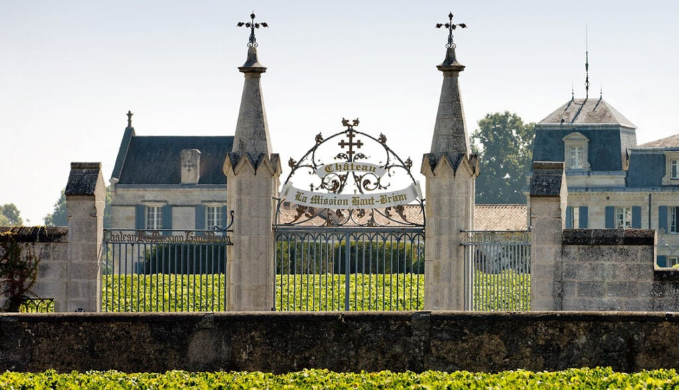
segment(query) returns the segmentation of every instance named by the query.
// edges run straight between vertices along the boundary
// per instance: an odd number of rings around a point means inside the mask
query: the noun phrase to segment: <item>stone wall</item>
[[[24,252],[30,250],[39,258],[38,275],[36,284],[31,290],[36,298],[53,299],[55,304],[55,311],[64,310],[67,297],[66,285],[65,281],[68,271],[68,242],[67,235],[69,230],[65,227],[47,227],[43,228],[33,227],[18,227],[12,228],[0,227],[0,233],[11,231],[15,241],[21,244]],[[0,297],[0,307],[4,306],[6,297]]]
[[[655,264],[655,230],[633,229],[565,229],[563,233],[562,254],[562,309],[580,311],[603,311],[607,310],[626,311],[679,311],[679,271],[656,269]]]
[[[669,313],[589,313],[567,312],[509,313],[413,312],[351,313],[251,313],[132,314],[110,314],[76,313],[45,315],[4,314],[0,319],[0,370],[27,371],[33,372],[54,369],[61,372],[114,369],[126,372],[162,372],[174,369],[195,371],[236,370],[282,373],[310,368],[323,368],[343,372],[390,370],[394,371],[461,370],[491,372],[520,369],[536,371],[582,367],[609,366],[618,371],[632,372],[644,369],[679,368],[679,349],[675,347],[679,332],[679,316]]]

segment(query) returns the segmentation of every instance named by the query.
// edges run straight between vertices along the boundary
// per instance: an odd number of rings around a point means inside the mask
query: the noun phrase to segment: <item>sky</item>
[[[342,0],[338,1],[110,0],[0,0],[0,204],[15,203],[26,224],[41,225],[67,183],[71,162],[101,162],[108,184],[126,123],[126,112],[131,109],[136,135],[234,135],[244,78],[237,68],[245,62],[249,31],[235,24],[248,21],[251,11],[271,27],[257,31],[259,59],[268,69],[261,80],[273,148],[284,160],[300,158],[314,143],[314,135],[340,132],[342,117],[361,119],[359,130],[374,135],[384,132],[397,155],[414,159],[413,172],[419,172],[422,157],[430,148],[442,79],[435,66],[443,61],[448,32],[434,28],[436,23],[445,23],[451,10],[456,23],[467,23],[468,29],[455,31],[457,59],[467,67],[459,79],[469,134],[486,114],[505,111],[516,113],[527,122],[538,122],[570,99],[572,89],[577,97],[584,97],[584,67],[586,47],[589,52],[590,96],[603,91],[603,98],[636,125],[638,144],[679,133],[674,117],[679,101],[679,44],[679,25],[676,20],[679,3],[671,0],[471,1]]]

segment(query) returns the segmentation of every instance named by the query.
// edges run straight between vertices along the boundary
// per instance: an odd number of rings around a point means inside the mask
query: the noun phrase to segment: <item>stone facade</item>
[[[565,221],[566,228],[591,228],[595,229],[630,228],[654,229],[658,231],[657,262],[658,267],[670,267],[679,263],[679,164],[679,138],[674,136],[636,146],[636,126],[600,97],[599,99],[572,99],[537,124],[533,155],[534,161],[564,161],[569,195]]]
[[[194,230],[213,229],[215,224],[222,228],[227,227],[226,194],[226,178],[222,171],[222,167],[226,154],[230,152],[233,141],[232,136],[137,136],[130,122],[125,130],[111,179],[112,198],[111,203],[111,229],[163,229]]]

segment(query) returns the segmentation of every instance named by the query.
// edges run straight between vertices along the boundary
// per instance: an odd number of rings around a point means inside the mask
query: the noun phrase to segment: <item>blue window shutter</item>
[[[136,205],[135,208],[135,229],[145,229],[145,221],[146,207],[142,205]]]
[[[588,227],[588,207],[586,206],[580,206],[579,211],[579,228],[584,229]]]
[[[633,206],[632,209],[632,228],[639,229],[641,228],[641,207],[639,206]]]
[[[614,228],[615,226],[615,210],[613,206],[606,206],[605,209],[605,228]]]
[[[162,207],[162,228],[165,229],[172,229],[172,206],[167,205]]]
[[[659,206],[658,228],[659,230],[663,230],[666,233],[668,233],[668,216],[667,211],[668,213],[668,207],[666,206]]]
[[[199,205],[198,204],[195,208],[195,228],[198,230],[202,230],[206,228],[206,213],[205,209],[206,210],[205,206]]]
[[[667,261],[666,256],[657,256],[657,263],[658,267],[667,267]]]
[[[227,208],[228,207],[224,206],[222,208],[222,228],[226,228],[227,224]]]
[[[569,206],[566,210],[566,228],[569,229],[573,229],[573,208]]]

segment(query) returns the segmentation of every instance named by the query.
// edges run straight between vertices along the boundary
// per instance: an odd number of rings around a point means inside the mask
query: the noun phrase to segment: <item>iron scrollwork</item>
[[[292,184],[291,180],[297,173],[306,171],[311,178],[308,186],[310,193],[319,194],[332,198],[332,194],[344,196],[349,194],[359,198],[364,195],[372,195],[376,197],[388,197],[393,179],[400,177],[412,185],[418,185],[411,172],[412,160],[408,157],[404,162],[387,144],[387,137],[381,133],[377,139],[354,128],[360,124],[359,119],[349,120],[342,118],[342,124],[347,129],[325,138],[320,131],[314,138],[315,144],[299,161],[292,158],[288,161],[291,171],[284,185]],[[419,194],[413,203],[407,205],[401,204],[384,207],[355,207],[313,206],[296,203],[294,197],[278,200],[275,226],[291,226],[300,225],[313,226],[414,227],[423,227],[425,222],[424,213],[424,201]],[[377,160],[378,164],[370,163]],[[282,213],[287,216],[282,218]]]

